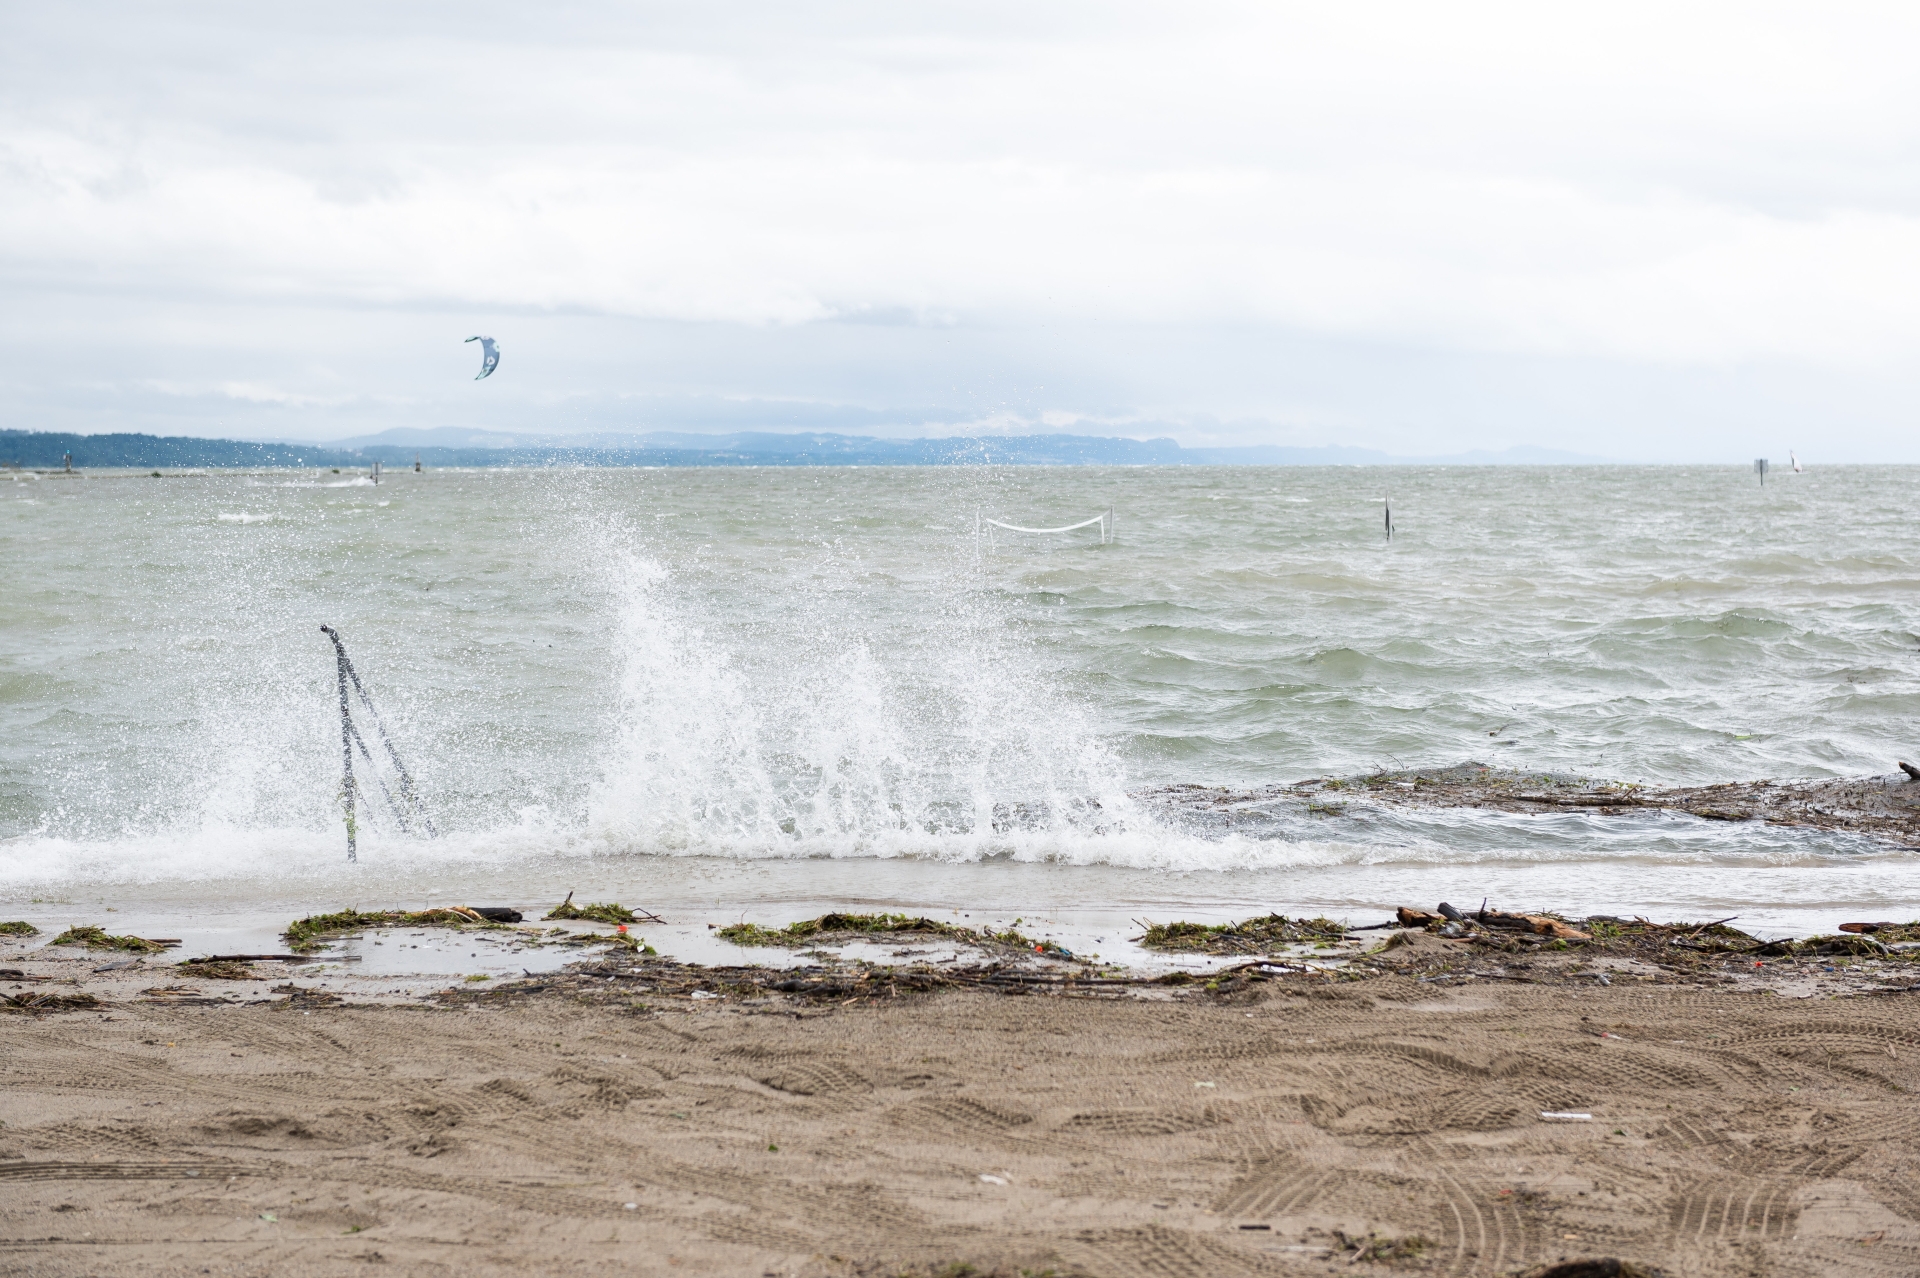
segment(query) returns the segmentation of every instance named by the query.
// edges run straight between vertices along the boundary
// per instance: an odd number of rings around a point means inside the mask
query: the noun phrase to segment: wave
[[[1036,839],[1098,838],[1136,825],[1124,769],[1084,709],[1051,685],[1010,633],[995,599],[956,588],[937,612],[911,614],[902,624],[863,630],[835,603],[836,586],[786,600],[759,614],[752,656],[730,645],[713,617],[696,618],[660,564],[623,545],[605,555],[621,669],[609,726],[612,745],[588,802],[587,826],[602,843],[667,851],[725,848],[728,855],[808,855],[824,845],[856,854],[932,854],[992,843],[1012,818]]]
[[[1920,862],[1912,852],[1859,837],[1780,829],[1730,840],[1721,823],[1633,823],[1633,819],[1448,812],[1412,818],[1359,838],[1314,837],[1274,828],[1251,834],[1198,828],[1135,803],[1119,818],[1089,829],[1066,820],[976,830],[916,830],[893,824],[856,833],[838,829],[773,836],[694,823],[656,837],[600,818],[568,823],[532,808],[516,823],[486,830],[453,830],[434,840],[362,831],[359,862],[348,864],[339,828],[220,826],[92,839],[33,833],[0,842],[0,897],[111,887],[185,887],[225,896],[274,896],[293,891],[372,892],[578,868],[646,874],[647,864],[715,859],[732,863],[869,861],[961,865],[1001,862],[1151,872],[1171,876],[1249,872],[1278,875],[1347,868],[1441,868],[1485,873],[1499,868],[1727,872],[1910,866]]]

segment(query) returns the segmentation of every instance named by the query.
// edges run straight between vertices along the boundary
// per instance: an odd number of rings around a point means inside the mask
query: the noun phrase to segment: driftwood
[[[1490,927],[1549,936],[1564,940],[1591,940],[1590,934],[1579,930],[1560,920],[1543,915],[1515,914],[1484,912],[1477,918]]]
[[[1449,922],[1465,925],[1477,924],[1494,929],[1525,932],[1568,940],[1591,940],[1591,935],[1573,927],[1563,920],[1540,914],[1516,914],[1482,909],[1470,915],[1442,901],[1436,914],[1403,906],[1397,910],[1397,919],[1401,926],[1415,928],[1439,927]]]

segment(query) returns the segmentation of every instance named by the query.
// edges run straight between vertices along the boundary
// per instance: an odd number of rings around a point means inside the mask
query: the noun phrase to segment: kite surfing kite
[[[478,341],[482,343],[483,361],[480,372],[476,376],[475,380],[480,380],[490,375],[498,367],[500,355],[498,347],[493,337],[476,335],[464,340],[468,342]]]

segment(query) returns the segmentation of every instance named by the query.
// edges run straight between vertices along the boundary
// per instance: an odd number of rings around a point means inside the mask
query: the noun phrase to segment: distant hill
[[[61,469],[64,456],[70,453],[75,469],[152,468],[240,468],[363,465],[363,457],[351,451],[312,446],[138,434],[89,435],[0,430],[0,464],[35,469]]]
[[[676,434],[541,437],[451,428],[393,430],[328,446],[130,434],[89,435],[0,430],[0,464],[37,469],[58,469],[68,453],[75,468],[229,468],[365,466],[377,460],[390,469],[411,465],[416,457],[431,466],[570,466],[917,465],[1247,465],[1538,464],[1590,464],[1603,459],[1535,447],[1431,457],[1400,457],[1373,450],[1342,447],[1184,448],[1170,438],[1144,440],[1063,434],[1042,435],[892,439],[822,433],[751,432],[712,436]]]

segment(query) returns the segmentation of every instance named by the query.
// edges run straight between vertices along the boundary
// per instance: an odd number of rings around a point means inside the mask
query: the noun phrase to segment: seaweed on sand
[[[176,971],[183,976],[204,979],[237,980],[255,980],[266,979],[255,972],[249,964],[244,962],[200,959],[188,959],[176,965]]]
[[[45,1012],[90,1010],[104,1006],[96,996],[87,993],[57,994],[50,992],[30,992],[16,996],[0,993],[0,1012]]]
[[[22,936],[31,937],[39,934],[39,929],[28,922],[22,921],[5,921],[0,923],[0,936]]]
[[[91,949],[104,949],[142,953],[157,952],[168,947],[161,942],[133,936],[120,936],[110,935],[101,927],[90,925],[79,925],[71,927],[52,941],[52,945],[81,945]]]
[[[329,914],[309,916],[294,922],[282,933],[290,949],[297,953],[311,952],[328,938],[368,928],[434,926],[463,927],[468,926],[503,927],[464,907],[441,907],[418,912],[392,911],[363,912],[350,909]]]
[[[1433,979],[1440,973],[1506,980],[1547,981],[1633,979],[1672,981],[1721,981],[1777,973],[1847,973],[1860,980],[1905,982],[1901,989],[1915,988],[1907,971],[1920,962],[1920,951],[1900,941],[1882,942],[1882,935],[1903,936],[1904,928],[1875,924],[1875,935],[1846,933],[1766,940],[1731,926],[1735,919],[1664,923],[1596,914],[1569,922],[1557,915],[1454,911],[1458,918],[1402,907],[1398,918],[1409,931],[1394,934],[1385,945],[1358,960],[1357,966]],[[1439,937],[1441,945],[1409,948],[1413,928]]]
[[[863,914],[829,913],[813,919],[797,921],[779,929],[768,928],[758,924],[744,922],[721,927],[716,931],[719,936],[737,945],[798,947],[812,943],[823,935],[839,933],[871,935],[889,935],[907,933],[936,936],[965,941],[978,940],[979,934],[970,929],[926,918],[895,914]]]
[[[1360,1260],[1372,1261],[1420,1260],[1432,1243],[1423,1236],[1383,1237],[1370,1232],[1365,1236],[1349,1235],[1337,1228],[1332,1234],[1340,1250],[1348,1255],[1348,1265]]]
[[[572,904],[573,893],[569,892],[565,900],[544,916],[544,921],[563,920],[585,920],[616,924],[630,924],[642,921],[640,915],[618,903],[604,903],[576,906]],[[656,916],[646,914],[649,920],[658,921]]]
[[[1855,956],[1860,957],[1911,958],[1919,956],[1892,950],[1879,934],[1871,936],[1848,933],[1766,941],[1728,925],[1732,921],[1656,923],[1640,918],[1624,919],[1612,916],[1592,916],[1578,923],[1586,934],[1570,933],[1574,945],[1601,952],[1627,955],[1671,966],[1692,967],[1722,959]],[[1474,945],[1511,950],[1539,946],[1547,937],[1475,930],[1470,917],[1466,936]],[[1545,948],[1568,948],[1565,940]],[[1548,917],[1544,916],[1494,916],[1499,917]]]
[[[1883,944],[1895,944],[1920,942],[1920,921],[1913,921],[1905,924],[1891,923],[1842,924],[1841,931],[1858,935],[1869,935]]]
[[[1068,952],[1049,942],[1038,942],[1013,930],[995,932],[990,929],[976,929],[923,917],[898,914],[852,914],[833,912],[775,929],[744,921],[717,929],[717,935],[737,945],[800,948],[834,935],[851,938],[907,935],[945,939],[968,945],[996,944],[1012,946],[1054,956],[1068,956]]]
[[[1279,945],[1342,940],[1347,932],[1343,924],[1323,918],[1293,920],[1277,913],[1265,917],[1218,925],[1178,922],[1148,925],[1144,935],[1137,940],[1144,948],[1167,951],[1225,954],[1261,954]]]

